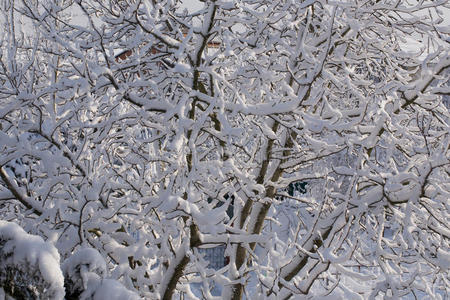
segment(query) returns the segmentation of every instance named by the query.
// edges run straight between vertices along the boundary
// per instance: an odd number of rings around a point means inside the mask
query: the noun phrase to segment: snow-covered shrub
[[[112,279],[101,279],[97,276],[93,275],[92,277],[88,276],[89,278],[87,289],[82,293],[78,299],[83,300],[137,300],[141,299],[137,294],[125,288],[121,283],[116,280]]]
[[[85,248],[79,250],[63,262],[62,269],[64,274],[66,291],[66,299],[77,299],[87,287],[88,280],[95,274],[100,278],[103,278],[106,274],[106,264],[103,258],[99,253],[99,252],[92,248]]]
[[[41,237],[28,234],[17,224],[0,220],[0,287],[2,287],[5,293],[17,299],[64,299],[63,276],[59,264],[59,254],[56,248],[52,245],[45,242]]]
[[[63,262],[62,269],[64,274],[66,291],[66,300],[74,299],[90,299],[127,300],[140,299],[136,294],[126,289],[122,284],[115,280],[105,278],[107,274],[106,263],[98,251],[92,248],[82,248],[75,253]]]

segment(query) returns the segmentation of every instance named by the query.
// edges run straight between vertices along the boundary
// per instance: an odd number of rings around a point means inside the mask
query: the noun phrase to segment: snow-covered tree
[[[235,299],[313,297],[354,298],[410,296],[436,298],[448,296],[449,252],[449,112],[441,97],[449,94],[448,71],[450,64],[448,16],[450,9],[448,0],[432,1],[306,1],[272,0],[208,1],[75,0],[50,1],[6,0],[1,3],[3,36],[0,51],[0,208],[2,219],[18,221],[25,229],[54,242],[64,259],[83,246],[97,249],[105,259],[111,276],[146,299],[169,299],[177,297]],[[210,269],[199,248],[225,244],[229,264],[217,271]],[[286,193],[286,187],[295,182],[307,182],[308,194]]]

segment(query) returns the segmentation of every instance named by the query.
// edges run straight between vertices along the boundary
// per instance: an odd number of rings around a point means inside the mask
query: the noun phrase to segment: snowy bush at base
[[[52,245],[43,241],[42,237],[28,234],[17,224],[0,220],[0,285],[3,289],[5,293],[17,299],[64,299],[64,279],[59,264],[59,254],[56,248]]]
[[[88,285],[88,289],[82,293],[79,299],[82,300],[105,300],[103,299],[112,300],[137,300],[141,299],[138,295],[133,292],[126,289],[121,283],[116,280],[110,279],[101,279],[93,275],[89,280]]]
[[[77,251],[63,263],[62,268],[64,274],[67,300],[74,299],[88,299],[129,300],[140,299],[136,294],[126,289],[122,284],[115,280],[111,279],[105,279],[107,272],[105,261],[98,251],[92,248],[85,248]]]
[[[89,248],[81,249],[64,261],[62,268],[64,274],[66,291],[66,299],[78,299],[79,295],[87,288],[88,279],[95,274],[100,278],[104,277],[106,273],[106,263],[99,253],[95,249]]]

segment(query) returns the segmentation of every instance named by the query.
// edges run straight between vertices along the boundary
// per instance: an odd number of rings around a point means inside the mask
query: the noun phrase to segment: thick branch
[[[38,216],[42,215],[42,208],[37,205],[34,200],[33,200],[21,193],[20,188],[9,176],[6,172],[3,167],[0,167],[0,176],[3,181],[6,185],[6,186],[18,201],[22,204],[28,209],[33,211]]]

